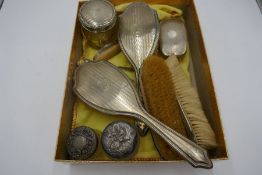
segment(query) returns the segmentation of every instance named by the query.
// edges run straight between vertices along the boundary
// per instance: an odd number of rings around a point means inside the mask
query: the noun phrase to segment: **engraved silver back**
[[[132,84],[128,78],[125,74],[120,72],[118,68],[108,62],[104,61],[98,62],[90,62],[84,63],[76,69],[75,76],[75,81],[74,90],[77,95],[85,102],[91,106],[101,111],[112,114],[120,114],[124,115],[128,112],[133,112],[140,111],[138,96]]]
[[[142,2],[135,2],[130,5],[126,9],[119,19],[119,32],[118,37],[120,46],[122,50],[132,64],[134,68],[138,70],[142,66],[143,60],[153,53],[156,47],[158,40],[160,31],[159,26],[158,18],[156,12],[152,9],[146,4]]]
[[[180,18],[173,18],[175,19],[170,19],[162,21],[160,24],[160,44],[161,50],[164,55],[169,56],[173,54],[178,55],[176,56],[183,55],[186,51],[187,42],[187,38],[186,29],[184,23]]]
[[[87,31],[94,32],[103,32],[110,29],[115,25],[117,18],[116,12],[114,7],[113,4],[106,0],[98,0],[100,1],[94,0],[91,0],[87,1],[80,7],[78,16],[81,24]]]

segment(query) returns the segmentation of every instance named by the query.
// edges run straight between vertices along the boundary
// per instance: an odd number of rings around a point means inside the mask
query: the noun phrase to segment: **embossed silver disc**
[[[134,127],[129,124],[129,123],[122,121],[118,121],[110,124],[104,129],[102,136],[102,144],[105,151],[111,158],[121,159],[128,158],[134,153],[137,147],[138,143],[138,134]]]
[[[96,150],[98,142],[97,136],[96,135],[94,131],[90,128],[85,126],[81,126],[74,129],[70,134],[67,140],[67,150],[69,155],[71,159],[80,160],[85,160],[92,156]]]

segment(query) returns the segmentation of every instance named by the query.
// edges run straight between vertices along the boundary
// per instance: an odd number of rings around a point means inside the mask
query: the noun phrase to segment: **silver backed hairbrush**
[[[156,12],[152,9],[145,3],[141,2],[135,2],[131,3],[119,17],[119,27],[118,38],[121,49],[125,55],[129,60],[133,66],[136,73],[137,87],[140,96],[139,76],[140,78],[140,69],[144,61],[148,56],[153,54],[156,48],[158,42],[160,30],[159,25],[158,17]],[[140,135],[145,135],[148,129],[148,128],[145,124],[141,122],[137,122],[136,124],[138,127]]]

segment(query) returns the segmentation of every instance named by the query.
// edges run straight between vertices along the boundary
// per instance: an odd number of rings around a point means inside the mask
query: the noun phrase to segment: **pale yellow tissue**
[[[128,60],[122,52],[120,52],[120,53],[116,55],[110,59],[108,61],[116,66],[124,67],[128,67],[128,68],[132,67],[132,66]]]
[[[116,11],[119,12],[123,12],[129,4],[132,4],[130,3],[125,3],[115,6]]]
[[[86,47],[84,54],[83,53],[84,59],[94,60],[93,59],[94,57],[97,51],[97,50],[91,47]]]
[[[151,158],[151,157],[155,158],[159,158],[160,156],[154,145],[153,139],[152,138],[150,130],[144,137],[140,137],[140,145],[138,149],[137,154],[133,157],[136,158]]]
[[[150,4],[152,5],[148,5],[153,9],[156,10],[156,11],[158,15],[159,20],[161,20],[174,17],[181,16],[182,14],[182,10],[179,9],[175,7],[169,5],[159,4]],[[123,3],[125,4],[121,4],[117,6],[116,7],[116,11],[120,13],[122,13],[130,3]]]
[[[189,69],[190,59],[190,51],[188,46],[187,44],[187,48],[186,52],[179,60],[180,65],[182,68],[187,77],[190,78],[189,70],[187,69]]]
[[[136,77],[135,72],[131,71],[123,70],[122,68],[122,70],[129,78],[130,79],[134,81],[136,80]]]
[[[174,15],[181,16],[183,13],[183,11],[178,8],[177,8],[173,6],[162,4],[151,4],[150,6],[151,8],[161,10]]]

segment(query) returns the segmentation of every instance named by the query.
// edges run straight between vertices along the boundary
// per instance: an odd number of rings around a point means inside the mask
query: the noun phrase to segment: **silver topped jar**
[[[111,123],[104,129],[104,130],[101,137],[101,142],[104,150],[108,155],[110,158],[115,159],[128,159],[132,157],[136,152],[139,144],[139,135],[135,128],[130,124],[124,121],[116,121]]]
[[[78,160],[86,160],[94,154],[97,148],[98,144],[98,139],[96,134],[94,130],[88,127],[84,126],[79,126],[81,127],[74,128],[69,135],[67,139],[67,150],[69,155],[71,159]]]
[[[83,29],[83,32],[86,38],[94,48],[100,48],[109,42],[113,34],[113,30],[117,20],[117,15],[113,4],[106,0],[90,0],[86,2],[80,7],[78,17]]]

